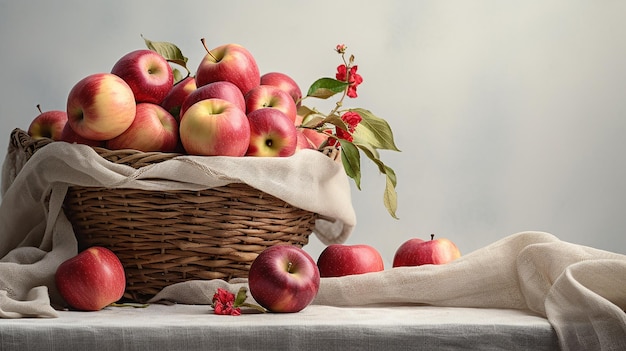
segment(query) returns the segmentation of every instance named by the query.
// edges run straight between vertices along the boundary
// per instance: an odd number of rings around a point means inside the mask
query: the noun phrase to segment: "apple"
[[[77,134],[71,127],[67,122],[61,134],[60,141],[62,141],[70,143],[83,144],[96,147],[104,147],[106,142],[101,140],[93,140],[85,138]]]
[[[106,145],[110,150],[129,149],[133,149],[146,152],[154,151],[165,152],[172,152],[177,148],[179,137],[178,124],[175,118],[161,106],[153,103],[139,103],[136,107],[136,115],[133,122],[128,129],[118,136],[107,141]]]
[[[182,105],[185,100],[192,92],[196,90],[197,86],[196,87],[195,77],[189,76],[180,81],[173,86],[163,100],[160,105],[164,108],[179,122],[182,115],[181,110]]]
[[[51,110],[43,112],[38,104],[37,106],[39,113],[31,122],[27,131],[28,135],[35,139],[48,138],[57,141],[61,139],[63,129],[68,122],[67,111]]]
[[[181,118],[179,132],[182,145],[188,154],[208,156],[244,156],[250,142],[250,126],[248,118],[242,110],[231,102],[221,99],[205,99],[192,105]]]
[[[290,95],[296,104],[297,108],[301,105],[302,93],[300,88],[293,78],[292,78],[286,74],[279,72],[271,72],[263,74],[260,78],[260,85],[267,85],[276,86]]]
[[[98,246],[94,246],[87,249],[60,264],[55,273],[55,282],[61,296],[74,309],[86,311],[97,311],[122,298],[125,290],[126,282],[124,269],[119,259],[113,252],[106,248]]]
[[[317,264],[320,272],[320,277],[334,277],[384,271],[384,263],[381,255],[375,248],[369,245],[361,244],[354,245],[332,244],[324,249],[318,258]]]
[[[228,81],[236,85],[244,95],[251,89],[260,84],[260,75],[258,66],[254,57],[247,49],[237,43],[225,44],[211,50],[207,48],[203,38],[202,41],[207,53],[200,63],[196,72],[196,83],[198,87],[217,81]]]
[[[163,100],[172,88],[174,79],[173,74],[173,70],[165,58],[156,52],[151,50],[144,49],[130,52],[120,58],[111,69],[111,73],[121,77],[129,85],[133,92],[137,102],[148,102],[158,104]]]
[[[274,86],[266,85],[259,85],[248,92],[245,96],[246,113],[248,114],[255,110],[263,108],[274,108],[279,110],[289,117],[293,124],[295,124],[297,116],[297,108],[295,103],[288,93]]]
[[[324,142],[328,140],[329,136],[312,129],[305,128],[299,127],[298,131],[302,133],[310,143],[313,149],[318,149]],[[296,116],[295,125],[298,126],[302,125],[303,117],[299,115]]]
[[[300,311],[309,305],[317,295],[320,283],[320,276],[318,268],[315,262],[309,254],[301,248],[291,245],[276,245],[268,248],[261,252],[251,264],[248,275],[248,282],[250,293],[256,302],[270,311],[291,313]]]
[[[121,78],[113,74],[107,73],[95,73],[84,78],[75,84],[68,94],[67,107],[68,122],[73,130],[82,137],[93,140],[107,140],[115,137],[122,133],[131,125],[136,113],[136,102],[132,91],[128,84]]]
[[[429,264],[445,264],[459,258],[461,254],[457,246],[451,241],[445,238],[434,239],[434,234],[431,234],[431,240],[425,241],[419,238],[413,238],[406,241],[397,249],[393,261],[393,267],[410,266],[417,266]]]
[[[297,135],[296,152],[305,149],[313,149],[315,148],[312,143],[305,135],[301,129],[297,129],[296,131]]]
[[[280,110],[268,107],[253,111],[247,115],[249,121],[250,129],[249,146],[246,153],[247,156],[278,157],[286,157],[294,154],[297,146],[297,131],[295,126],[291,120]]]
[[[217,81],[205,85],[198,88],[189,94],[182,104],[180,112],[182,116],[190,106],[199,101],[212,98],[216,98],[226,100],[233,103],[243,111],[246,109],[244,96],[236,85],[227,81]]]

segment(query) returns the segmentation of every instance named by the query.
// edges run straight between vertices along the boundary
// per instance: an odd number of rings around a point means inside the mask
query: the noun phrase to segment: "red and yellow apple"
[[[406,241],[396,250],[393,261],[393,267],[410,266],[417,266],[429,264],[444,264],[453,261],[461,256],[460,250],[453,242],[445,238],[434,238],[434,234],[431,234],[431,240],[425,241],[419,238],[413,238]]]
[[[198,87],[217,81],[228,81],[236,85],[244,95],[251,89],[260,84],[260,72],[256,61],[252,54],[244,47],[238,44],[231,43],[222,45],[210,50],[205,46],[207,53],[199,65],[196,71],[196,83]],[[206,42],[202,39],[203,44]]]
[[[126,281],[124,269],[118,257],[111,251],[105,247],[94,246],[83,251],[59,265],[54,276],[57,289],[65,301],[74,309],[85,311],[97,311],[121,299],[125,291]]]
[[[193,104],[182,117],[179,128],[179,132],[182,145],[188,154],[208,156],[244,156],[250,143],[250,124],[248,118],[242,110],[231,102],[221,99],[206,99]]]
[[[267,85],[276,86],[290,95],[296,104],[299,108],[302,97],[302,93],[300,88],[295,80],[288,75],[284,73],[280,72],[270,72],[262,75],[260,79],[260,85]]]
[[[120,58],[111,69],[111,73],[121,77],[130,87],[134,94],[136,102],[146,102],[160,104],[172,88],[173,84],[173,72],[171,67],[165,58],[156,52],[151,50],[144,49],[130,52]]]
[[[27,131],[28,134],[34,139],[48,138],[56,141],[61,140],[62,131],[67,123],[68,119],[66,111],[52,110],[42,112],[38,104],[39,113],[31,122]]]
[[[261,252],[253,262],[249,270],[248,281],[250,292],[256,302],[271,312],[299,312],[310,304],[318,293],[320,282],[320,275],[316,263],[308,253],[299,247],[291,245],[276,245],[268,248]]]
[[[146,152],[154,151],[163,152],[172,152],[177,148],[179,137],[178,123],[172,115],[159,105],[151,103],[139,103],[136,107],[136,115],[133,122],[128,129],[118,136],[107,141],[106,144],[107,148],[114,150],[125,149],[133,149]]]
[[[247,156],[276,157],[286,157],[294,154],[297,146],[297,130],[293,123],[284,113],[277,109],[267,107],[252,111],[247,116],[250,128],[249,146],[246,153]]]
[[[108,73],[97,73],[85,77],[75,84],[68,94],[67,107],[68,122],[73,130],[83,138],[94,140],[107,140],[118,136],[131,125],[136,113],[136,103],[132,90],[124,80],[116,75]]]
[[[195,82],[195,78],[190,76],[185,78],[174,85],[170,90],[163,100],[160,105],[166,110],[178,121],[180,121],[181,114],[181,109],[182,105],[185,100],[197,87]]]
[[[256,110],[264,108],[274,108],[279,110],[285,114],[291,120],[292,124],[295,124],[297,113],[297,108],[295,103],[289,94],[277,87],[268,85],[259,85],[248,92],[245,96],[246,113],[249,114]]]
[[[320,272],[320,277],[335,277],[360,274],[383,271],[384,269],[384,263],[381,255],[375,248],[369,245],[361,244],[353,245],[335,244],[331,244],[324,249],[318,258],[317,264]]]
[[[237,86],[230,82],[226,81],[217,81],[202,86],[191,92],[187,98],[182,103],[180,112],[182,116],[190,106],[199,101],[214,98],[221,99],[232,102],[243,111],[245,112],[245,100],[243,95]]]

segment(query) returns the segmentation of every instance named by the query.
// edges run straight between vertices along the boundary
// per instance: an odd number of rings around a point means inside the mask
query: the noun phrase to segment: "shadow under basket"
[[[81,250],[91,246],[103,246],[113,251],[123,264],[126,274],[126,284],[125,299],[144,303],[166,286],[185,281],[203,279],[230,279],[247,277],[250,265],[260,252],[271,246],[287,244],[303,247],[307,242],[319,215],[296,207],[246,184],[234,183],[224,186],[202,190],[151,191],[135,189],[70,186],[65,199],[64,210],[74,229]],[[93,147],[99,155],[111,162],[127,164],[136,168],[166,160],[179,155],[154,152],[141,152],[134,150],[111,150]],[[15,129],[10,140],[30,155],[53,140],[34,140],[23,131]]]

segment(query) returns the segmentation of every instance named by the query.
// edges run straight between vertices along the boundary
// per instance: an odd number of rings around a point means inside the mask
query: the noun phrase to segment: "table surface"
[[[213,314],[210,306],[194,305],[154,305],[145,308],[109,307],[97,312],[60,311],[59,318],[0,319],[0,350],[234,350],[250,349],[257,350],[414,350],[558,350],[556,334],[546,319],[525,311],[494,309],[454,308],[423,306],[395,306],[347,308],[316,305],[311,305],[299,313],[284,314],[244,312],[241,316],[222,316]]]

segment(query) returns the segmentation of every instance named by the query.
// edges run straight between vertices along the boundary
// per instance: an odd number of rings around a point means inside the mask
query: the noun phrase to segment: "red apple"
[[[286,74],[279,72],[270,72],[262,75],[260,79],[260,85],[267,85],[276,86],[290,95],[299,108],[302,97],[302,93],[300,88],[293,78],[292,78]]]
[[[362,244],[356,245],[351,245],[333,244],[328,246],[323,250],[318,258],[317,264],[320,272],[321,277],[334,277],[384,271],[384,263],[381,255],[374,247]]]
[[[451,241],[445,238],[434,239],[434,234],[431,234],[431,240],[425,241],[419,238],[412,238],[403,243],[396,251],[393,262],[393,267],[410,266],[418,266],[428,264],[445,264],[459,258],[461,254],[457,246]]]
[[[97,311],[120,299],[124,294],[126,282],[124,269],[118,257],[111,251],[103,247],[94,246],[83,251],[59,265],[55,274],[56,285],[61,295],[68,304],[75,309],[86,311]]]
[[[274,108],[279,110],[289,117],[293,124],[295,124],[297,113],[297,108],[295,103],[288,93],[274,86],[266,85],[259,85],[248,92],[245,96],[246,113],[248,114],[255,110],[263,108]]]
[[[111,70],[112,73],[122,78],[129,85],[133,92],[137,102],[146,102],[160,104],[171,89],[173,85],[173,71],[166,59],[155,51],[145,49],[143,50],[135,50],[123,56],[116,62]]]
[[[163,100],[160,105],[164,108],[179,122],[182,115],[181,111],[182,105],[185,100],[197,87],[195,82],[195,78],[190,76],[191,77],[187,77],[174,85],[170,90],[168,94]]]
[[[107,140],[115,137],[122,133],[131,125],[136,113],[136,102],[132,91],[126,82],[116,75],[107,73],[97,73],[88,76],[77,82],[68,94],[67,105],[68,122],[73,130],[82,137],[93,140]]]
[[[63,129],[67,123],[68,119],[66,111],[52,110],[42,112],[38,104],[39,113],[30,123],[27,133],[34,139],[48,138],[57,141],[61,139]]]
[[[299,312],[310,304],[316,296],[320,286],[320,275],[316,263],[308,253],[299,247],[290,245],[276,245],[268,248],[261,252],[253,262],[249,270],[248,281],[250,292],[255,301],[272,312]]]
[[[110,150],[129,149],[133,149],[146,152],[152,151],[167,152],[172,152],[177,148],[179,137],[178,124],[174,117],[161,106],[151,103],[139,103],[136,107],[136,115],[133,122],[128,129],[118,136],[107,141],[106,145]]]
[[[258,66],[252,54],[245,48],[238,44],[226,44],[209,51],[205,44],[207,52],[196,71],[196,83],[198,87],[217,81],[228,81],[236,85],[244,95],[251,89],[260,84],[260,75]],[[204,45],[204,38],[202,42]]]
[[[205,99],[194,104],[182,115],[179,131],[181,142],[186,152],[193,155],[216,156],[244,156],[250,141],[250,126],[248,118],[242,110],[231,102],[220,99]]]
[[[247,114],[250,126],[250,131],[249,146],[246,153],[247,156],[280,157],[292,156],[295,153],[297,145],[297,131],[295,126],[291,120],[281,111],[273,108],[262,108]]]
[[[230,82],[226,81],[219,81],[207,84],[198,88],[189,94],[182,104],[180,112],[182,116],[190,106],[199,101],[212,98],[216,98],[226,100],[233,103],[243,111],[245,112],[245,100],[243,95],[237,86]]]
[[[324,134],[312,129],[304,128],[297,128],[306,138],[311,144],[313,149],[319,149],[320,145],[321,145],[328,139],[328,135]],[[300,126],[303,121],[303,117],[299,115],[296,116],[295,125]]]
[[[88,139],[81,136],[76,133],[71,127],[69,123],[67,123],[63,129],[60,140],[66,142],[70,143],[83,144],[91,146],[100,147],[104,147],[106,142],[107,141],[101,141]]]
[[[312,143],[305,135],[301,129],[297,129],[296,134],[297,132],[297,137],[296,152],[301,150],[304,149],[313,149],[315,148]]]

